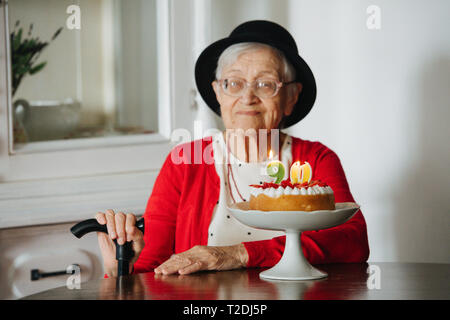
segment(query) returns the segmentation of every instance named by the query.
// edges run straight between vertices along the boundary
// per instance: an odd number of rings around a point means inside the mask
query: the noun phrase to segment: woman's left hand
[[[243,243],[232,246],[202,246],[198,245],[182,253],[172,255],[169,259],[159,266],[154,269],[155,274],[162,274],[166,275],[175,273],[184,274],[188,274],[204,270],[228,270],[237,269],[242,267],[246,267],[248,259],[248,255]]]

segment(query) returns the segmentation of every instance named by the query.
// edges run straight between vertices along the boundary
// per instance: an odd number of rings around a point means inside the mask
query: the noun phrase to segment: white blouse
[[[283,235],[285,233],[281,231],[262,230],[250,227],[243,224],[233,217],[227,207],[235,202],[248,201],[250,197],[250,184],[259,184],[265,182],[273,182],[274,178],[264,174],[265,163],[249,163],[243,162],[238,159],[230,152],[229,154],[231,166],[231,170],[227,168],[226,157],[226,145],[222,134],[217,134],[213,139],[213,151],[216,171],[220,179],[220,194],[218,203],[214,209],[211,222],[209,227],[208,246],[225,246],[238,244],[242,242],[264,240]],[[292,152],[291,150],[292,140],[291,136],[287,136],[281,148],[281,161],[286,169],[283,180],[289,178],[289,172],[292,162]]]

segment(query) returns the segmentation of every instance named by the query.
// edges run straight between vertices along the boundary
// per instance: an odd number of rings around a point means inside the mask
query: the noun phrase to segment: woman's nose
[[[259,98],[256,96],[253,90],[252,86],[247,86],[249,87],[245,88],[241,97],[242,102],[246,104],[251,104],[257,102]]]

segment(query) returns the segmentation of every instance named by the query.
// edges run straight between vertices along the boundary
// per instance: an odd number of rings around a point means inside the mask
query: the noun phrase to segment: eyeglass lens
[[[252,87],[252,88],[255,95],[259,97],[264,98],[271,97],[275,95],[278,89],[277,82],[272,80],[263,79],[259,79],[249,85]],[[224,80],[222,85],[225,92],[226,93],[233,96],[241,96],[244,92],[247,87],[247,82],[242,79],[234,78],[230,78]]]

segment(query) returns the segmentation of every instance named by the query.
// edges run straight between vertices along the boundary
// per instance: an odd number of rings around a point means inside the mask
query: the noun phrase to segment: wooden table
[[[150,273],[126,276],[120,278],[100,279],[82,283],[80,289],[57,288],[29,296],[23,299],[56,300],[61,299],[68,300],[81,299],[95,300],[99,299],[106,300],[263,300],[401,300],[425,300],[429,299],[446,300],[450,299],[450,264],[404,263],[375,263],[338,264],[316,265],[316,267],[328,273],[328,277],[320,280],[310,281],[267,281],[259,278],[259,273],[266,269],[244,269],[231,271],[211,272],[203,272],[190,275],[177,275],[163,276]]]

